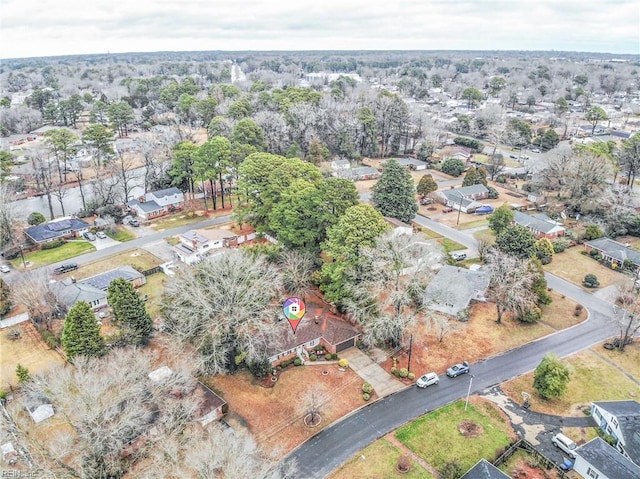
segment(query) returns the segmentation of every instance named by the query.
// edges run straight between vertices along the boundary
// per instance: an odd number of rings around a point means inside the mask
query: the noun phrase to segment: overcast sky
[[[640,38],[640,0],[304,0],[55,0],[0,0],[0,58],[97,53],[203,50],[356,50],[360,49],[473,50],[555,50],[624,53],[638,53]]]

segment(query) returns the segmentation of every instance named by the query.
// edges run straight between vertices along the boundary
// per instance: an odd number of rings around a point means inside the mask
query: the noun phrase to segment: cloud
[[[636,0],[617,0],[536,0],[425,0],[412,2],[393,0],[340,0],[281,2],[242,0],[212,2],[197,0],[138,0],[119,4],[104,0],[62,0],[45,4],[36,0],[3,0],[3,18],[0,30],[0,58],[88,53],[173,50],[218,50],[391,49],[558,50],[609,51],[613,53],[636,53],[638,49],[638,12]]]

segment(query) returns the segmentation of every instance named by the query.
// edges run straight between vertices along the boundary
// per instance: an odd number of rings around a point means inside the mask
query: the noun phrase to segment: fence
[[[145,277],[163,271],[162,267],[161,266],[157,266],[152,268],[141,272]]]
[[[551,469],[556,469],[559,479],[569,479],[569,476],[558,466],[534,448],[532,444],[522,438],[508,448],[504,453],[493,462],[494,466],[498,467],[504,463],[519,450],[523,450],[533,455],[540,466],[548,470]]]

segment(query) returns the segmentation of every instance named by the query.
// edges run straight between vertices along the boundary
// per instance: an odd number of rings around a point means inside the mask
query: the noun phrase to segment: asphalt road
[[[425,413],[436,409],[466,396],[471,382],[471,393],[479,392],[535,369],[544,355],[550,352],[562,357],[571,355],[606,339],[615,333],[610,322],[611,304],[556,276],[547,274],[548,286],[584,305],[590,311],[589,319],[583,323],[471,365],[471,374],[452,379],[443,377],[439,385],[422,390],[412,387],[382,399],[354,413],[320,432],[291,453],[285,460],[295,460],[298,466],[297,478],[323,478],[369,444],[407,422]],[[452,239],[470,248],[477,248],[477,241],[470,235],[420,216],[416,216],[415,222]]]

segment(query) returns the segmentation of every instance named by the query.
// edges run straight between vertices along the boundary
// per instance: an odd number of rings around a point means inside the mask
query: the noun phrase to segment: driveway
[[[340,353],[341,357],[348,359],[350,368],[360,376],[364,382],[369,382],[373,387],[378,397],[384,397],[404,389],[406,386],[386,372],[380,365],[375,362],[366,354],[359,349],[353,347]]]
[[[97,237],[93,244],[95,246],[96,250],[100,250],[112,247],[113,246],[120,244],[121,243],[117,241],[107,236],[107,237],[102,239]]]

